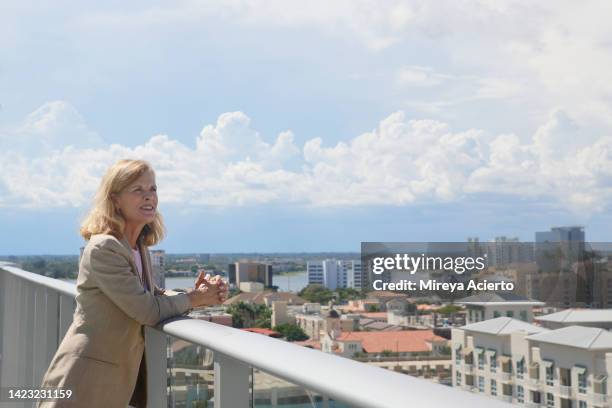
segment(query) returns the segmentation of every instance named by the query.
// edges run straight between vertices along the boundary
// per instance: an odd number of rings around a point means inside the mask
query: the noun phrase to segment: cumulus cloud
[[[75,107],[64,101],[53,101],[44,104],[30,114],[18,126],[8,126],[0,127],[0,150],[26,152],[30,155],[35,155],[39,152],[57,149],[63,149],[68,146],[79,148],[102,146],[102,141],[98,135],[87,127],[84,120]]]
[[[2,129],[2,140],[12,140],[11,128],[18,132],[42,121],[38,133],[25,143],[0,153],[0,207],[21,207],[83,206],[89,202],[105,169],[116,160],[127,157],[148,159],[156,169],[162,203],[178,205],[235,206],[271,203],[314,206],[410,205],[416,203],[455,202],[475,198],[480,193],[497,193],[506,195],[510,201],[527,197],[540,199],[549,205],[587,213],[605,210],[612,195],[612,137],[602,137],[591,140],[576,137],[582,130],[562,111],[555,111],[526,142],[514,134],[491,135],[478,129],[456,130],[441,121],[408,118],[400,111],[383,118],[373,130],[330,146],[320,138],[309,139],[301,146],[296,145],[292,132],[286,131],[269,141],[253,128],[249,117],[240,111],[221,114],[216,123],[204,126],[193,149],[165,135],[155,135],[139,146],[107,145],[94,136],[91,148],[67,132],[64,147],[57,144],[39,144],[38,140],[47,140],[47,132],[60,139],[52,118],[31,120],[42,115],[28,115],[21,124]],[[73,107],[70,114],[60,121],[65,129],[79,129],[87,137],[94,135]],[[64,102],[53,102],[44,106],[70,106]]]

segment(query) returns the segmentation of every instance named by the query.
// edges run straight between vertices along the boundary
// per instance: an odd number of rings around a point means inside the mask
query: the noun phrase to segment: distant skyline
[[[443,2],[405,1],[299,2],[238,0],[201,2],[60,3],[6,2],[0,15],[0,238],[0,254],[75,254],[83,243],[77,231],[102,174],[116,159],[128,157],[148,159],[157,171],[161,208],[169,234],[159,247],[175,253],[359,251],[360,241],[462,241],[474,235],[486,241],[502,234],[533,241],[535,232],[566,225],[585,225],[587,241],[611,241],[612,157],[612,28],[608,20],[612,5],[604,0],[580,4],[570,1],[526,2],[522,0]]]

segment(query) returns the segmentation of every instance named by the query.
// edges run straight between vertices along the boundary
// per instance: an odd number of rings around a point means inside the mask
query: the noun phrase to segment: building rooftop
[[[483,292],[459,300],[455,303],[466,305],[478,305],[497,304],[495,305],[508,304],[517,305],[519,304],[537,306],[544,306],[546,303],[523,297],[522,296],[507,292]]]
[[[464,330],[488,334],[499,335],[509,335],[514,332],[520,331],[524,331],[529,334],[533,334],[548,331],[548,329],[518,320],[507,317],[500,317],[492,319],[486,320],[479,322],[466,325],[460,328]]]
[[[265,335],[271,337],[278,338],[282,337],[282,334],[273,330],[265,328],[258,328],[254,327],[252,328],[242,328],[241,330]]]
[[[359,313],[359,315],[364,317],[365,318],[377,320],[382,320],[386,321],[387,319],[387,312],[361,312],[363,313]]]
[[[544,322],[553,322],[571,324],[590,323],[607,322],[612,323],[612,309],[568,309],[562,311],[542,316],[535,317],[536,320]]]
[[[241,302],[257,304],[265,304],[266,297],[270,301],[285,301],[291,305],[302,305],[307,302],[307,301],[295,294],[290,292],[282,292],[267,291],[263,292],[256,292],[252,293],[244,292],[238,294],[226,300],[223,304],[228,305],[235,304]]]
[[[396,292],[392,291],[382,290],[379,291],[375,290],[367,293],[367,299],[365,300],[375,299],[382,300],[380,299],[387,300],[396,298],[401,299],[408,299],[408,295],[401,293]]]
[[[400,331],[404,329],[400,326],[396,325],[392,325],[385,322],[375,321],[369,322],[371,323],[361,325],[361,328],[364,330],[391,331]]]
[[[566,327],[536,334],[525,337],[529,340],[537,341],[591,350],[612,350],[612,333],[604,329],[579,326],[569,326]]]
[[[447,340],[434,334],[432,330],[417,330],[415,331],[394,331],[372,332],[342,332],[337,339],[339,341],[360,341],[362,345],[363,350],[368,353],[379,353],[388,350],[394,352],[426,352],[431,350],[427,343],[434,341],[443,342]]]

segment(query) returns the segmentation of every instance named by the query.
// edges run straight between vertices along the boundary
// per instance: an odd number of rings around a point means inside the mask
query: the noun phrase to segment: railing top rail
[[[204,346],[275,376],[321,394],[331,397],[356,407],[394,408],[399,407],[443,407],[500,408],[508,406],[505,402],[470,393],[417,378],[304,347],[262,335],[248,332],[202,320],[186,318],[168,320],[157,327],[163,332],[192,343]]]
[[[0,261],[0,268],[10,273],[26,280],[40,285],[54,290],[62,294],[68,295],[73,297],[77,295],[76,285],[71,283],[29,272],[16,267],[13,263],[2,261]]]

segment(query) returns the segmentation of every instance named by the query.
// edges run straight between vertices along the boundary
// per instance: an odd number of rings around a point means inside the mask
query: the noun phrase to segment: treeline
[[[12,256],[5,258],[9,261],[15,263],[23,270],[58,279],[76,279],[78,274],[78,256],[50,256],[46,257],[38,256],[16,257]]]

